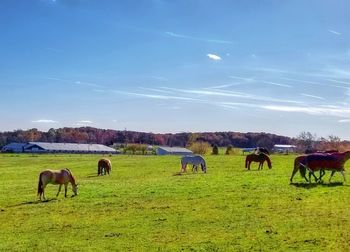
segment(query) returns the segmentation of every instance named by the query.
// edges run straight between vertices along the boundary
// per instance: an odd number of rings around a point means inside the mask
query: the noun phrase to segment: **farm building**
[[[295,152],[296,146],[294,145],[287,145],[279,144],[275,144],[273,148],[274,152],[287,153],[291,152]]]
[[[190,155],[194,153],[192,151],[185,148],[179,147],[169,147],[161,146],[157,148],[156,153],[158,155]]]
[[[7,145],[6,145],[2,148],[2,152],[21,153],[24,152],[25,146],[29,145],[26,143],[11,143]]]
[[[88,144],[66,143],[59,143],[37,142],[29,142],[23,146],[21,151],[17,151],[19,152],[34,153],[113,153],[117,153],[115,149],[108,147],[104,145],[96,144]]]

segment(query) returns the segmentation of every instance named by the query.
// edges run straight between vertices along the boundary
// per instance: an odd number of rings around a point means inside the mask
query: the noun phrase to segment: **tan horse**
[[[263,167],[264,162],[267,161],[269,169],[273,168],[272,167],[271,161],[269,157],[269,156],[264,153],[261,153],[257,154],[253,153],[246,156],[245,165],[245,169],[246,167],[249,171],[250,170],[250,166],[251,162],[259,162],[258,170],[262,169]]]
[[[100,159],[98,162],[98,176],[101,175],[106,175],[106,173],[110,174],[112,168],[111,161],[108,159],[107,159],[103,158],[105,159]]]
[[[67,188],[69,183],[73,184],[72,185],[72,189],[75,197],[78,193],[78,187],[76,183],[75,179],[69,169],[65,168],[67,169],[55,170],[46,170],[40,173],[39,177],[38,188],[38,195],[40,198],[40,200],[45,199],[44,191],[47,184],[58,184],[59,186],[58,192],[57,192],[56,196],[57,198],[61,190],[62,184],[64,184],[65,188],[65,197],[67,197]]]

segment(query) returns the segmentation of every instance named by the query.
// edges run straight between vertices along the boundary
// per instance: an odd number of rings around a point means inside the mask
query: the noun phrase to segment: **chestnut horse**
[[[69,183],[71,183],[73,192],[75,197],[78,193],[78,187],[74,178],[70,170],[66,168],[67,169],[55,170],[44,170],[44,171],[40,173],[39,177],[38,188],[38,195],[40,198],[40,200],[45,199],[44,191],[47,184],[58,184],[59,186],[58,192],[57,192],[56,196],[57,198],[61,190],[62,184],[64,184],[65,188],[65,197],[67,197],[67,188]]]
[[[103,158],[98,161],[98,176],[101,175],[106,175],[106,173],[110,174],[112,168],[111,161],[108,159]]]
[[[245,165],[245,169],[246,167],[249,171],[250,170],[250,166],[251,162],[259,162],[258,170],[263,169],[263,165],[266,160],[269,168],[270,170],[272,167],[271,161],[269,157],[269,156],[264,153],[261,153],[257,154],[253,153],[246,156]]]
[[[325,172],[323,171],[328,170],[332,171],[329,181],[330,181],[335,172],[340,172],[342,175],[345,182],[344,165],[346,161],[350,159],[350,150],[345,152],[318,153],[306,155],[297,156],[294,162],[294,167],[290,181],[291,182],[298,169],[301,175],[306,181],[311,182],[311,175],[314,176],[316,182],[322,178]],[[314,174],[314,172],[320,170],[320,178],[317,178]],[[309,180],[305,177],[307,169],[309,172]]]

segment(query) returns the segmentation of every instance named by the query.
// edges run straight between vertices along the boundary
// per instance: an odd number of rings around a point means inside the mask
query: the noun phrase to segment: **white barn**
[[[98,144],[88,144],[66,143],[60,143],[38,142],[30,142],[28,143],[12,143],[3,147],[2,151],[7,152],[13,152],[22,153],[20,152],[29,153],[83,153],[116,154],[117,152],[115,149],[104,145]]]
[[[296,148],[296,146],[294,145],[277,144],[275,144],[273,148],[273,151],[276,152],[284,153],[295,152]]]
[[[192,151],[182,147],[173,147],[161,146],[156,149],[156,154],[159,155],[190,155],[194,153]]]

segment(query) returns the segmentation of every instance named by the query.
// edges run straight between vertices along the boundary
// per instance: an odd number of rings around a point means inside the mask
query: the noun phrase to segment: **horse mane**
[[[67,168],[64,169],[67,170],[69,173],[72,185],[74,183],[75,186],[76,184],[76,182],[74,177],[71,171]]]

